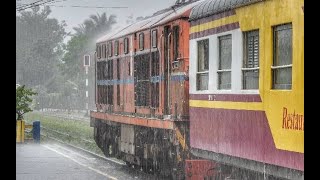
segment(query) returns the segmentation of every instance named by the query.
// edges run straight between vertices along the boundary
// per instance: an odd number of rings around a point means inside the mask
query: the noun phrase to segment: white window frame
[[[241,70],[242,79],[241,80],[241,90],[248,91],[257,91],[259,90],[260,76],[260,33],[259,29],[256,29],[252,30],[251,30],[243,32],[243,55],[244,55],[243,59],[242,63],[243,62]],[[244,63],[246,60],[246,63],[248,58],[246,54],[247,52],[247,45],[248,47],[247,40],[247,34],[251,32],[255,32],[256,31],[258,34],[258,67],[248,68],[244,67]],[[258,70],[258,88],[256,89],[244,89],[244,72],[247,71],[251,71],[253,70]]]
[[[205,91],[209,90],[209,84],[210,80],[209,76],[210,64],[209,65],[210,59],[210,51],[209,53],[210,47],[210,42],[209,38],[204,38],[206,39],[200,39],[197,41],[196,42],[197,53],[195,54],[197,54],[196,69],[196,91]],[[199,58],[198,60],[199,53],[198,55],[199,51],[198,48],[199,50],[199,44],[197,44],[201,41],[208,41],[208,70],[203,71],[199,71]],[[208,78],[208,83],[207,81],[208,86],[207,89],[198,89],[198,75],[201,74],[207,74]]]
[[[232,58],[233,54],[233,47],[232,49],[233,44],[232,39],[233,41],[232,36],[233,38],[232,34],[224,34],[226,35],[222,35],[217,37],[218,41],[218,46],[217,46],[219,54],[218,59],[217,65],[218,63],[217,70],[217,89],[218,91],[223,90],[228,90],[226,91],[232,90],[232,66],[233,56]],[[220,48],[220,39],[223,38],[227,37],[228,36],[229,36],[231,40],[231,62],[230,69],[220,69],[219,70],[221,61]],[[223,89],[219,88],[219,77],[221,76],[218,74],[222,72],[230,72],[230,83],[231,85],[229,89]]]

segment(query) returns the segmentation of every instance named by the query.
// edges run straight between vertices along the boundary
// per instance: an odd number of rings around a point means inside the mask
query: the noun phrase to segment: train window
[[[219,37],[219,66],[217,71],[218,75],[218,89],[231,89],[231,71],[232,51],[232,40],[231,35],[225,35],[227,36],[223,36]]]
[[[117,56],[118,56],[119,52],[119,41],[115,41],[114,46],[114,55]]]
[[[120,71],[121,64],[120,63],[120,59],[117,59],[117,80],[120,81],[120,73],[121,69]],[[120,86],[121,85],[117,84],[117,104],[119,107],[120,103]]]
[[[287,24],[276,26],[273,29],[273,65],[271,66],[273,77],[273,89],[291,89],[292,87],[292,24],[290,23],[291,24]]]
[[[203,40],[197,42],[198,49],[197,47],[198,53],[198,61],[197,78],[197,90],[208,90],[208,81],[209,63],[209,40],[207,39]]]
[[[155,78],[159,77],[160,70],[159,61],[159,52],[157,51],[151,53],[151,78],[157,79]],[[159,81],[155,80],[152,80],[150,85],[151,89],[151,107],[159,107]]]
[[[157,30],[153,30],[152,33],[152,47],[155,48],[157,47]]]
[[[112,57],[112,42],[109,42],[107,45],[108,56],[111,57]]]
[[[179,33],[180,29],[179,31],[179,26],[174,26],[173,29],[173,49],[174,57],[174,61],[177,61],[177,59],[179,55]]]
[[[104,43],[102,46],[102,52],[101,55],[102,53],[102,58],[106,58],[106,45]]]
[[[101,46],[99,45],[97,45],[97,58],[100,59],[101,57]]]
[[[126,55],[129,51],[129,40],[130,39],[126,38],[124,40],[124,52]]]
[[[106,99],[106,104],[111,104],[112,106],[113,102],[113,85],[107,85],[106,90],[107,93],[105,94],[107,95],[106,97],[107,101]],[[107,68],[106,75],[107,73],[107,78],[105,79],[109,80],[113,80],[113,60],[108,60],[106,64]]]
[[[134,86],[135,96],[135,106],[149,106],[150,104],[149,105],[150,99],[149,101],[150,87],[150,55],[148,54],[142,54],[134,57],[134,76],[135,82]]]
[[[139,49],[142,50],[144,49],[144,35],[145,34],[141,33],[139,35]]]
[[[244,58],[242,71],[243,79],[242,84],[243,82],[243,89],[258,89],[259,87],[259,30],[255,30],[253,31],[244,32]]]

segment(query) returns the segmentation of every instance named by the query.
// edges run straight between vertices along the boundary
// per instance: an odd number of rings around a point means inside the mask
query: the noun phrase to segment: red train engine
[[[148,172],[154,172],[167,177],[171,176],[175,178],[184,177],[184,160],[189,157],[188,149],[189,139],[189,81],[188,77],[189,53],[189,24],[188,20],[191,8],[199,2],[188,1],[160,11],[149,17],[128,26],[116,32],[111,33],[97,40],[96,62],[96,104],[97,110],[90,112],[91,120],[90,124],[94,129],[94,135],[97,145],[101,148],[105,155],[120,158],[128,164],[141,168]]]

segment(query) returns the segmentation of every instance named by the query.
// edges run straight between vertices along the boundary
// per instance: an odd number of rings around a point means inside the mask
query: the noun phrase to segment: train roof
[[[158,26],[162,24],[166,23],[172,20],[177,19],[184,16],[188,18],[189,16],[189,9],[191,12],[191,8],[203,1],[201,1],[195,0],[197,1],[191,1],[187,3],[182,4],[173,6],[169,8],[161,10],[155,13],[151,16],[129,25],[124,28],[120,30],[114,30],[106,35],[98,39],[96,43],[106,42],[105,41],[114,39],[122,37],[126,35],[130,34],[143,30]]]
[[[195,20],[209,16],[220,13],[226,11],[234,9],[239,7],[248,5],[254,3],[262,1],[265,1],[263,0],[205,0],[193,8],[191,14],[190,12],[190,16],[189,20],[191,21]]]

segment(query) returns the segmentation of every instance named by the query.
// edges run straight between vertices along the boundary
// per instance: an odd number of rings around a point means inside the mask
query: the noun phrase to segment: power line
[[[129,8],[127,7],[123,7],[117,6],[119,7],[116,6],[112,7],[98,6],[86,6],[74,5],[70,6],[56,5],[46,5],[46,6],[61,7],[67,7],[82,8],[120,8],[118,9],[123,8]]]
[[[44,0],[40,0],[29,4],[19,3],[20,6],[16,7],[16,9],[31,5],[38,2],[42,1]],[[62,0],[56,1],[58,0],[51,2],[53,1],[51,1],[47,3],[51,4],[59,2],[64,2],[68,0]]]
[[[39,0],[38,1],[31,3],[27,4],[23,4],[20,6],[15,8],[17,9],[21,8],[35,4],[44,0]]]
[[[89,6],[73,5],[69,6],[59,5],[43,5],[45,4],[54,2],[52,1],[58,2],[62,2],[60,1],[50,0],[40,4],[36,4],[34,3],[36,3],[44,0],[40,0],[38,1],[30,4],[26,4],[26,5],[22,7],[21,6],[17,8],[18,10],[19,11],[20,11],[30,8],[38,6],[45,6],[60,7],[64,7],[81,8],[89,8],[106,9],[112,8],[115,9],[122,9],[127,8],[129,7],[115,6],[108,7],[104,6]],[[34,4],[36,5],[32,6],[30,5],[33,5]],[[63,0],[61,1],[65,1],[67,0]],[[25,6],[29,6],[30,7],[28,7]],[[23,7],[27,7],[26,8],[25,8]]]
[[[49,0],[45,2],[37,4],[35,3],[40,2],[44,0],[41,0],[37,1],[33,3],[31,3],[27,5],[20,8],[19,7],[15,9],[17,9],[17,11],[21,11],[27,9],[38,6],[49,3],[56,1],[54,0]],[[57,0],[56,2],[58,2]]]

